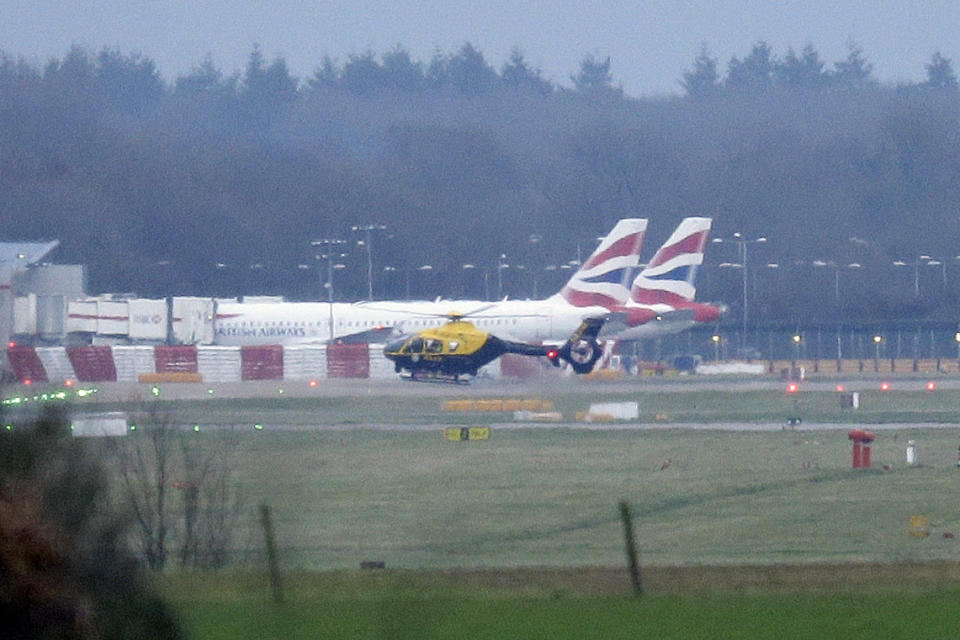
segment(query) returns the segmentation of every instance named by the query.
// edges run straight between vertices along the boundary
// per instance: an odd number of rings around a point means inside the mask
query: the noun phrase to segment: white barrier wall
[[[389,379],[397,376],[393,362],[386,358],[383,352],[384,345],[380,344],[371,344],[369,350],[370,379]]]
[[[35,350],[38,357],[46,372],[47,378],[50,382],[59,383],[69,379],[76,380],[76,375],[64,347],[37,347]]]
[[[196,354],[196,371],[207,382],[235,382],[258,379],[309,380],[331,377],[389,379],[396,377],[394,363],[385,357],[381,345],[343,345],[352,349],[340,349],[339,359],[329,363],[325,345],[300,345],[284,347],[279,359],[279,347],[195,346],[156,347],[143,345],[114,345],[110,346],[82,346],[69,349],[72,362],[65,347],[10,347],[7,352],[8,361],[19,379],[47,380],[56,385],[68,380],[138,382],[140,374],[193,371],[193,350]],[[478,376],[498,378],[503,375],[499,358],[481,369]],[[171,366],[170,357],[180,358],[184,364]],[[186,353],[170,355],[171,350],[186,350]]]
[[[198,346],[197,351],[197,361],[198,371],[202,376],[204,381],[215,382],[236,382],[241,380],[241,352],[240,347],[214,346]]]
[[[297,346],[289,346],[284,348],[284,380],[306,380],[327,377],[326,347],[322,345],[299,345]]]
[[[140,373],[152,373],[155,369],[155,359],[154,348],[150,346],[113,346],[112,351],[118,382],[136,382]]]

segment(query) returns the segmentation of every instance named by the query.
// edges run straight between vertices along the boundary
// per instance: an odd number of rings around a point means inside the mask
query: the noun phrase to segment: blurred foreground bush
[[[140,564],[126,545],[128,522],[117,514],[111,504],[104,471],[90,449],[97,441],[72,437],[63,413],[49,409],[30,427],[0,431],[0,639],[36,638],[163,639],[184,637],[174,617],[142,575]]]

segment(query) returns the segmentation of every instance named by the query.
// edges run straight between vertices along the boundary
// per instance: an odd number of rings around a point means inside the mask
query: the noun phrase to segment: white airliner
[[[466,301],[462,300],[414,301],[377,301],[353,303],[293,302],[267,303],[220,303],[214,320],[215,343],[225,345],[305,344],[355,340],[369,342],[382,342],[392,333],[407,333],[438,325],[444,316],[455,312],[464,316],[479,328],[507,339],[529,342],[564,342],[586,318],[604,317],[611,308],[626,306],[630,298],[629,280],[638,265],[647,223],[647,219],[621,219],[559,293],[542,300]]]

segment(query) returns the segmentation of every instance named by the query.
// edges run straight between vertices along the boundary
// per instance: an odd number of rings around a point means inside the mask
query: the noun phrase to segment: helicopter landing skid
[[[443,374],[432,372],[425,372],[409,373],[405,372],[400,375],[401,379],[412,382],[438,383],[455,384],[459,384],[463,385],[470,384],[471,378],[460,375],[455,375]]]

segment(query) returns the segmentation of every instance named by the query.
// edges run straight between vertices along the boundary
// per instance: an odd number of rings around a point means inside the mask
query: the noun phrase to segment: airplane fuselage
[[[507,300],[494,303],[482,301],[391,301],[350,303],[294,302],[272,303],[219,303],[214,328],[215,344],[228,345],[302,344],[321,343],[367,333],[369,342],[383,342],[390,333],[410,333],[443,324],[447,315],[455,312],[465,316],[480,329],[507,339],[526,342],[563,342],[587,317],[602,317],[607,311],[602,307],[573,307],[557,296],[543,300]]]

